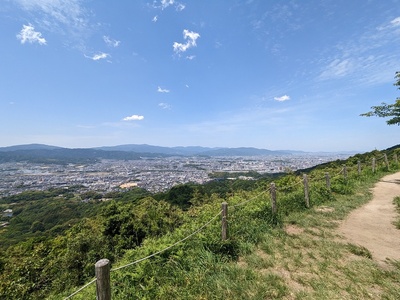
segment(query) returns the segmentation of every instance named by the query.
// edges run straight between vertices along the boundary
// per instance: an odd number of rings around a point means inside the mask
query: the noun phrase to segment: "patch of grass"
[[[368,189],[379,179],[378,174],[370,177],[334,181],[332,194],[321,186],[311,194],[311,208],[306,208],[304,202],[304,194],[301,187],[292,188],[290,193],[278,195],[278,215],[272,215],[268,197],[229,210],[228,218],[230,239],[225,242],[220,242],[220,223],[216,221],[198,235],[190,239],[184,244],[170,250],[166,253],[123,270],[111,274],[113,299],[369,299],[397,299],[400,294],[400,262],[390,262],[390,268],[384,270],[372,260],[371,253],[364,247],[352,244],[348,244],[340,239],[335,231],[338,224],[353,210],[372,199]],[[128,250],[123,260],[119,262],[121,265],[152,253],[182,238],[176,231],[165,237],[146,241],[143,248]],[[184,228],[189,233],[209,219],[210,213],[202,215],[193,213],[193,220],[202,218],[191,228]],[[95,295],[94,285],[75,296],[74,299],[90,299]],[[245,193],[236,199],[232,199],[233,204],[249,199],[254,195]],[[213,204],[219,207],[221,198],[214,203],[209,202],[210,212]]]
[[[400,196],[398,196],[394,198],[393,203],[394,203],[396,207],[398,212],[400,213]],[[400,229],[400,215],[398,216],[396,221],[394,221],[394,225],[395,225],[397,229]]]
[[[349,243],[347,244],[347,248],[352,254],[370,259],[372,259],[372,255],[368,249],[360,245],[357,245]]]

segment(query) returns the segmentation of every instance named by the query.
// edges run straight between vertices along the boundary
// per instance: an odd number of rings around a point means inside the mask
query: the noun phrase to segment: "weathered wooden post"
[[[305,200],[306,206],[308,209],[310,205],[309,200],[309,192],[308,179],[306,174],[303,174],[304,191],[305,195]]]
[[[326,182],[326,186],[329,191],[330,191],[331,186],[330,177],[328,172],[325,173]]]
[[[276,202],[276,187],[274,182],[272,182],[270,186],[271,202],[272,211],[273,215],[275,215],[277,211]]]
[[[388,171],[389,171],[389,164],[386,152],[384,155],[385,164]]]
[[[222,239],[223,241],[228,239],[228,223],[227,219],[228,213],[228,204],[227,202],[223,202],[222,205],[222,234],[221,232]]]
[[[110,261],[107,259],[102,259],[98,261],[97,261],[95,265],[96,287],[96,295],[97,295],[96,299],[99,300],[111,300],[110,274]]]
[[[358,176],[361,176],[361,163],[359,159],[357,163],[358,165]]]
[[[376,167],[376,160],[374,156],[372,159],[372,172],[375,173]]]
[[[347,168],[345,164],[343,167],[343,176],[346,181],[347,179]]]

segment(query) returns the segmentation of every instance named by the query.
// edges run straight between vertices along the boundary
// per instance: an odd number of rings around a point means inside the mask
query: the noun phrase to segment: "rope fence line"
[[[168,250],[181,243],[193,236],[201,231],[210,224],[219,216],[221,215],[222,211],[221,209],[220,211],[207,222],[200,227],[196,230],[182,239],[167,247],[152,254],[140,259],[122,266],[112,269],[109,271],[112,272],[117,271],[138,263],[148,259]],[[97,281],[97,278],[95,278],[80,288],[76,291],[65,298],[63,299],[65,300],[69,299],[83,290],[90,285]]]
[[[282,189],[277,187],[276,190],[277,191],[284,192],[282,191],[288,190],[296,186],[301,184],[302,182],[302,180],[301,180],[297,182],[291,185],[292,186],[285,187]]]
[[[268,189],[249,199],[240,203],[236,204],[230,207],[233,208],[234,210],[234,208],[242,206],[254,200],[264,194],[270,191],[270,186]]]
[[[76,291],[65,298],[63,299],[65,300],[69,299],[83,290],[87,287],[95,282],[96,282],[97,278],[92,279],[89,283],[88,283],[83,286]]]
[[[106,259],[108,266],[108,278],[105,283],[108,284],[108,289],[110,289],[109,273],[123,269],[141,262],[168,250],[185,241],[200,232],[214,221],[220,214],[222,218],[222,241],[228,239],[227,230],[228,225],[227,220],[228,203],[224,202],[223,201],[221,210],[205,223],[188,235],[173,244],[147,256],[119,267],[110,270],[109,267],[108,260]],[[309,191],[307,174],[303,173],[303,179],[287,187],[277,189],[274,182],[271,182],[271,185],[263,191],[247,200],[241,202],[229,207],[232,209],[242,206],[258,198],[266,193],[270,192],[272,212],[276,215],[276,191],[282,192],[290,189],[303,183],[305,193],[306,207],[310,208],[309,197]],[[332,177],[329,177],[329,173],[325,173],[325,177],[316,178],[312,178],[312,182],[318,181],[326,179],[327,181],[327,187],[329,181],[329,191],[330,189],[330,180],[338,177],[342,175],[346,179],[348,170],[345,164],[340,171]],[[98,277],[96,268],[96,277],[86,284],[64,299],[69,299],[97,281],[96,286],[97,293],[99,293],[99,285],[102,285],[102,280]],[[378,158],[378,160],[385,159],[385,163],[389,171],[389,164],[386,153],[383,156]],[[361,175],[361,164],[359,160],[357,165],[353,165],[348,168],[355,169],[351,167],[358,167],[358,175]],[[375,172],[375,165],[376,159],[372,158],[372,168],[374,174]],[[107,299],[111,299],[111,296],[103,298],[98,296],[97,300]]]
[[[222,210],[221,210],[206,223],[204,224],[195,231],[184,238],[165,248],[152,254],[145,257],[137,260],[133,262],[127,264],[114,269],[109,270],[112,272],[115,271],[120,270],[127,267],[148,259],[168,250],[181,243],[188,239],[199,232],[207,226],[219,216],[221,215]]]

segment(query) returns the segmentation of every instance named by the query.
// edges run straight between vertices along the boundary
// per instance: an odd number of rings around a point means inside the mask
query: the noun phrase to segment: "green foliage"
[[[365,257],[371,259],[372,259],[372,255],[368,249],[362,246],[358,245],[355,245],[350,243],[346,245],[348,246],[347,247],[350,252],[355,255]]]
[[[104,204],[102,203],[84,203],[70,196],[70,190],[60,189],[52,189],[54,190],[35,192],[36,191],[24,192],[18,195],[2,198],[3,203],[11,203],[8,207],[13,209],[13,217],[9,220],[10,226],[6,227],[0,236],[0,251],[10,246],[34,237],[54,237],[68,230],[72,225],[77,223],[81,218],[96,215]]]
[[[230,260],[237,260],[239,257],[239,242],[233,238],[234,239],[230,239],[223,241],[222,240],[210,242],[205,244],[205,248],[211,252],[216,255],[220,255],[222,258],[224,257]]]
[[[154,236],[160,236],[170,231],[179,226],[182,222],[181,211],[177,208],[172,206],[168,203],[163,201],[157,201],[151,197],[147,197],[134,204],[122,204],[114,201],[104,209],[102,215],[104,219],[103,223],[104,227],[103,233],[107,240],[106,244],[110,252],[120,255],[126,249],[133,248],[141,244],[145,237]]]
[[[146,190],[142,188],[135,187],[124,191],[119,192],[115,191],[111,192],[105,194],[104,197],[107,199],[113,199],[117,201],[130,202],[136,202],[136,201],[151,195],[151,193]]]
[[[393,202],[395,205],[398,212],[400,213],[400,196],[398,196],[394,198]],[[394,223],[397,229],[400,229],[400,216],[398,216],[396,221]]]
[[[110,258],[113,268],[138,260],[174,245],[149,259],[112,273],[113,299],[256,299],[292,297],[282,276],[261,269],[275,264],[286,253],[274,256],[274,239],[282,239],[288,244],[297,244],[299,239],[291,237],[281,230],[285,222],[318,224],[320,215],[306,207],[302,179],[299,172],[273,178],[277,187],[278,214],[272,213],[268,188],[272,178],[264,178],[257,181],[237,180],[215,180],[204,185],[191,184],[179,185],[167,192],[153,195],[142,189],[137,188],[123,192],[114,192],[103,195],[92,192],[80,195],[70,190],[54,190],[42,192],[28,192],[2,199],[0,203],[8,208],[11,202],[14,213],[9,226],[0,231],[0,293],[0,299],[42,299],[48,297],[58,299],[69,294],[94,276],[94,263],[101,258]],[[364,155],[355,155],[348,160],[329,163],[306,171],[310,185],[310,206],[333,205],[342,198],[350,199],[340,209],[349,209],[356,206],[350,200],[361,183],[366,186],[388,172],[384,167],[378,167],[374,174],[369,170],[372,157],[380,158],[384,152],[373,151]],[[219,212],[222,201],[228,202],[229,239],[221,242],[221,228]],[[242,265],[242,258],[253,253],[260,247],[269,255],[266,259],[256,259],[262,266],[248,268]],[[369,253],[358,246],[350,245],[346,251],[367,258]],[[94,286],[90,286],[73,298],[88,299],[94,296]],[[324,175],[327,171],[331,176],[331,190],[326,188]],[[306,249],[314,247],[318,240],[314,239],[307,244],[294,246]],[[344,179],[340,171],[345,163],[348,167],[348,178]],[[363,164],[362,176],[357,175],[356,168],[359,159]],[[298,251],[295,264],[300,268],[302,251]],[[100,197],[114,200],[104,202],[96,201]],[[387,151],[388,155],[397,151],[398,147]],[[291,271],[295,266],[288,265],[286,270]],[[87,204],[79,199],[92,199]],[[323,267],[323,262],[315,265]]]
[[[305,201],[304,193],[301,189],[296,191],[288,194],[282,195],[282,197],[280,197],[277,205],[279,214],[286,216],[294,212],[303,211],[307,209]]]
[[[373,106],[371,107],[372,111],[362,114],[360,115],[363,116],[369,117],[372,116],[382,117],[385,118],[390,117],[390,119],[386,121],[388,125],[400,125],[400,98],[397,98],[393,104],[387,104],[383,102],[378,106]],[[396,72],[395,78],[397,80],[394,85],[399,87],[400,90],[400,72]]]

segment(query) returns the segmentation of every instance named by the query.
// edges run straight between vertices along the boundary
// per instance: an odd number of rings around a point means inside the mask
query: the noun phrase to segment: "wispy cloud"
[[[108,36],[103,36],[103,39],[106,44],[111,47],[118,47],[120,45],[120,41],[112,39]]]
[[[380,55],[380,50],[384,48],[396,48],[400,40],[400,16],[360,34],[358,38],[342,42],[334,47],[334,54],[329,58],[321,60],[322,66],[319,74],[316,80],[325,80],[345,78],[361,84],[376,84],[392,81],[394,72],[397,71],[396,67],[400,58],[400,53],[395,51],[390,55]]]
[[[186,43],[182,43],[174,42],[173,47],[174,52],[178,54],[186,51],[190,48],[195,47],[197,46],[196,41],[200,36],[200,34],[186,29],[184,30],[183,31],[183,36],[186,41]]]
[[[35,31],[34,27],[30,24],[28,25],[23,25],[23,27],[20,32],[16,37],[20,40],[23,45],[27,42],[31,43],[37,43],[41,45],[45,45],[48,43],[47,42],[40,32]]]
[[[94,56],[89,56],[85,55],[85,57],[91,59],[95,61],[108,58],[109,56],[110,58],[110,55],[106,53],[101,52],[99,53],[92,55]]]
[[[181,11],[185,9],[185,5],[181,3],[178,3],[176,6],[176,10],[179,11]]]
[[[399,27],[400,25],[400,17],[398,17],[394,19],[389,23],[391,23],[393,27]]]
[[[352,72],[354,68],[354,64],[351,63],[350,59],[342,59],[344,60],[338,59],[334,59],[322,72],[319,77],[319,79],[323,79],[322,80],[335,78],[342,77]]]
[[[160,2],[156,1],[153,3],[153,7],[156,8],[163,10],[171,6],[172,7],[176,7],[174,8],[178,11],[181,11],[185,9],[185,5],[183,3],[173,0],[161,0]]]
[[[167,103],[159,103],[158,106],[163,109],[171,109],[171,105],[170,105]]]
[[[278,97],[274,97],[274,100],[281,102],[287,101],[290,100],[290,96],[286,95],[285,95]]]
[[[157,15],[153,17],[152,22],[157,22],[158,20],[158,16]]]
[[[382,25],[377,27],[378,30],[389,30],[398,27],[400,27],[400,17],[395,17],[397,18],[393,19],[388,23],[382,24]]]
[[[15,2],[19,4],[22,9],[32,12],[40,12],[42,17],[39,22],[42,27],[46,27],[47,29],[52,31],[57,30],[63,30],[61,26],[67,27],[68,32],[72,28],[75,32],[85,29],[88,25],[88,20],[87,15],[89,14],[81,5],[82,1],[78,0],[15,0]]]
[[[43,33],[50,32],[59,38],[65,46],[68,46],[83,53],[94,50],[88,50],[88,43],[90,36],[99,30],[102,26],[100,22],[92,22],[92,18],[94,17],[94,13],[85,7],[86,1],[80,0],[12,0],[11,2],[16,3],[20,9],[28,13],[33,25]]]
[[[158,86],[157,91],[157,92],[162,93],[169,93],[170,91],[171,90],[160,88],[162,87]]]
[[[131,115],[133,116],[128,116],[124,118],[123,117],[123,121],[139,121],[144,119],[144,116],[140,115]]]

